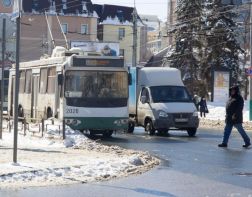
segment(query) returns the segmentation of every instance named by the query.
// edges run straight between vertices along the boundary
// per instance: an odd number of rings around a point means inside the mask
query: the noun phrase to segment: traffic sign
[[[251,78],[252,76],[252,67],[248,67],[250,68],[246,68],[245,71],[246,75],[250,76]]]
[[[20,13],[22,10],[21,11],[22,5],[22,0],[14,0],[13,5],[13,10],[11,16],[11,20],[16,20],[19,16],[20,18]]]

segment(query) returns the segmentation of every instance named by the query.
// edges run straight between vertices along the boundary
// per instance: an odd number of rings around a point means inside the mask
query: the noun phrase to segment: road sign
[[[13,6],[13,10],[11,16],[11,20],[16,20],[19,16],[20,18],[20,14],[22,6],[22,0],[14,0]]]
[[[246,68],[245,71],[246,75],[250,76],[251,78],[252,76],[252,67],[248,67],[250,68]]]

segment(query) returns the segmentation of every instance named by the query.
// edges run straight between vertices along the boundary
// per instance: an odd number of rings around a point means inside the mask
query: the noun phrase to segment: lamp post
[[[252,79],[250,76],[249,78],[249,119],[251,122],[252,118]],[[252,64],[252,26],[251,28],[252,20],[252,3],[250,3],[250,67]]]

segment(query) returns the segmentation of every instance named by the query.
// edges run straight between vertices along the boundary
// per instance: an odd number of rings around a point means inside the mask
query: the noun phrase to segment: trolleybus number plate
[[[79,110],[77,109],[72,108],[74,109],[66,109],[66,113],[71,114],[78,114],[79,112]]]

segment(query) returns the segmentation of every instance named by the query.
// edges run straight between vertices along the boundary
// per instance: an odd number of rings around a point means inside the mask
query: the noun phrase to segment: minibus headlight
[[[193,116],[196,117],[198,116],[198,111],[194,111]]]
[[[159,112],[159,117],[166,118],[168,117],[168,114],[166,112],[162,111]]]

